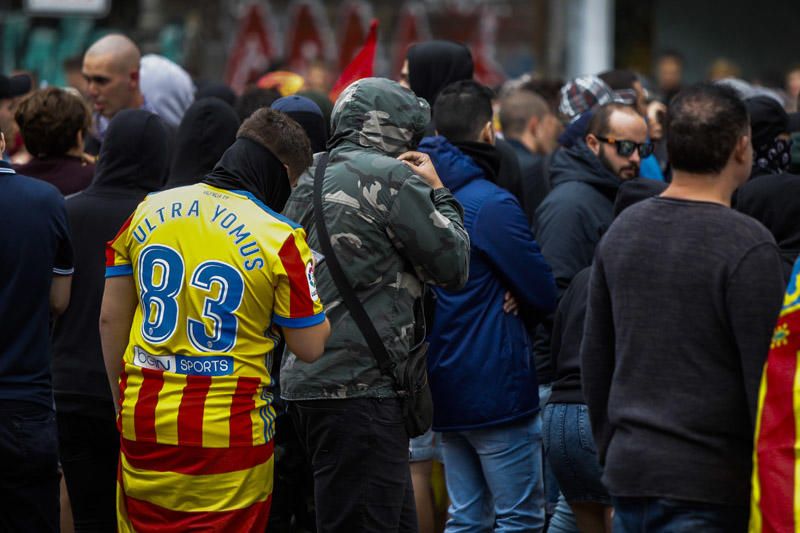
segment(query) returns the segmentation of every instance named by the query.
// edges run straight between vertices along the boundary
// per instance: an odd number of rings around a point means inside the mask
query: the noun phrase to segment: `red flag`
[[[329,94],[329,97],[334,103],[342,91],[353,82],[363,78],[372,77],[373,75],[378,23],[377,19],[372,19],[370,26],[364,45],[355,56],[348,66],[345,68]]]

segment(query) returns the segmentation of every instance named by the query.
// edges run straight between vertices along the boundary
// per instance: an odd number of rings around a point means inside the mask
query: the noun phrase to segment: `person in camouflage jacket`
[[[415,149],[431,118],[428,104],[408,90],[388,79],[370,78],[354,82],[338,97],[331,119],[333,135],[328,144],[330,157],[322,190],[323,211],[336,255],[396,365],[402,370],[410,352],[424,337],[421,301],[425,283],[453,290],[463,287],[468,277],[469,239],[463,225],[463,209],[440,181],[427,155],[409,151]],[[314,473],[318,531],[416,531],[416,522],[408,466],[408,437],[404,427],[401,408],[391,378],[382,374],[360,331],[346,309],[324,262],[316,268],[317,287],[333,329],[323,356],[311,366],[286,353],[280,374],[281,390],[311,460]],[[313,178],[316,163],[302,175],[282,214],[304,226],[311,249],[320,250],[313,214]]]

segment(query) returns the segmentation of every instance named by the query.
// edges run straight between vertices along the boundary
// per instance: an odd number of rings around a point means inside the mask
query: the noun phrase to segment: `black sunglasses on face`
[[[599,141],[614,145],[616,148],[617,154],[623,157],[629,157],[638,149],[639,156],[643,159],[647,157],[653,153],[654,147],[651,142],[639,143],[628,140],[619,140],[619,139],[596,136]]]

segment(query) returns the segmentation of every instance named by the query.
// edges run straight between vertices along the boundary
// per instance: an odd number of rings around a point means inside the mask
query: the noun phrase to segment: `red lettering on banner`
[[[271,15],[267,4],[253,4],[246,6],[240,19],[238,28],[228,60],[225,77],[226,82],[238,95],[244,91],[246,85],[265,71],[276,52],[275,46],[270,37],[274,32],[268,31]]]

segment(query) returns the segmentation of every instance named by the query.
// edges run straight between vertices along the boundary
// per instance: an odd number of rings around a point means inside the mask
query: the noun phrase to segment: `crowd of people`
[[[90,46],[81,60],[81,87],[33,89],[30,76],[0,76],[0,274],[0,330],[7,341],[0,353],[0,531],[105,531],[532,532],[793,531],[794,458],[793,374],[771,360],[793,345],[787,313],[794,311],[800,243],[800,159],[793,151],[797,102],[778,91],[730,78],[685,87],[680,80],[680,55],[668,52],[659,61],[657,86],[630,70],[613,70],[560,82],[527,76],[493,89],[476,82],[470,50],[457,42],[431,41],[410,46],[400,79],[364,78],[351,83],[332,103],[324,92],[305,90],[298,74],[266,75],[240,96],[221,83],[195,82],[181,67],[158,55],[144,55],[128,37],[111,33]],[[442,463],[449,507],[444,521],[436,517],[432,481],[433,462]],[[775,435],[793,435],[777,448]],[[761,381],[769,355],[771,373]]]

